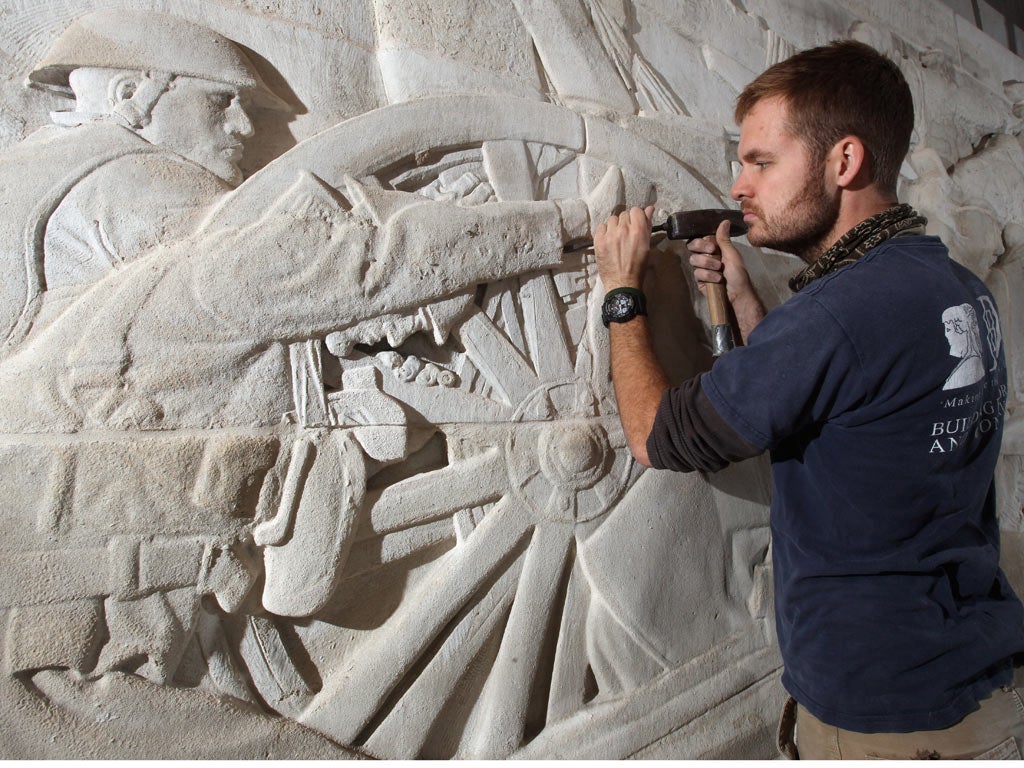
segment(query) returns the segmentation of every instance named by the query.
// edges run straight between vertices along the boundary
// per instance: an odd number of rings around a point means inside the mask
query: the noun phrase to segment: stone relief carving
[[[351,4],[375,19],[382,108],[340,118],[244,177],[243,148],[260,141],[258,110],[299,111],[268,86],[274,46],[240,2],[234,22],[242,38],[267,42],[257,53],[197,22],[147,11],[87,12],[69,0],[67,18],[28,79],[74,98],[74,106],[0,155],[5,243],[4,349],[0,361],[0,487],[4,572],[0,594],[3,756],[283,756],[480,757],[771,756],[779,664],[772,640],[766,465],[759,459],[706,478],[640,471],[629,456],[615,413],[592,264],[573,244],[623,202],[656,204],[659,213],[728,204],[728,102],[745,79],[795,45],[738,4],[678,3],[708,15],[706,26],[680,33],[663,8],[616,0],[453,4],[445,11],[467,29],[431,21],[432,5],[412,1]],[[710,364],[701,304],[669,243],[659,246],[650,289],[669,310],[653,318],[669,366],[680,379]],[[783,301],[789,259],[757,253],[764,296]],[[922,146],[912,161],[917,191],[948,184],[941,161],[926,175]],[[693,67],[685,81],[663,55],[668,40]],[[273,6],[275,20],[316,29],[316,21]],[[758,42],[752,48],[721,29],[723,18]],[[508,19],[500,39],[485,25],[491,13]]]
[[[266,87],[243,53],[222,36],[191,22],[141,12],[94,13],[72,24],[28,76],[33,85],[73,96],[73,109],[52,113],[53,125],[36,132],[6,154],[3,161],[4,200],[10,213],[4,218],[9,253],[5,256],[3,337],[6,351],[26,336],[46,297],[51,306],[166,241],[178,240],[197,225],[199,214],[241,179],[242,140],[254,131],[241,99],[255,99],[274,106],[285,107]]]

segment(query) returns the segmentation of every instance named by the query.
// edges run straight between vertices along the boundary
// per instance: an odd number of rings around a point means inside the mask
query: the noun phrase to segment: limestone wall
[[[710,477],[642,471],[631,459],[616,417],[592,258],[566,248],[622,202],[672,210],[728,206],[737,131],[730,115],[735,94],[761,70],[797,50],[847,36],[869,42],[898,61],[913,89],[919,120],[899,191],[997,295],[1011,379],[1000,483],[1005,569],[1024,587],[1024,428],[1015,411],[1024,396],[1022,282],[1024,278],[1024,63],[937,2],[750,0],[156,0],[120,2],[6,0],[0,12],[0,209],[3,255],[0,374],[0,757],[237,757],[771,757],[781,692],[772,618],[767,459],[749,461]],[[706,310],[674,243],[660,245],[648,287],[660,354],[677,380],[710,366]],[[786,300],[794,259],[741,245],[770,306]]]

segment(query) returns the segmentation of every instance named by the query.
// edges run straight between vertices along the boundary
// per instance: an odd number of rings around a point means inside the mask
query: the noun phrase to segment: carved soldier
[[[73,110],[52,113],[53,125],[42,128],[0,158],[0,197],[7,213],[4,218],[3,292],[0,296],[0,333],[7,348],[23,340],[36,320],[43,326],[83,288],[162,243],[176,240],[194,230],[199,213],[241,181],[242,140],[254,132],[244,104],[251,102],[280,109],[286,106],[269,91],[241,49],[215,32],[179,18],[149,12],[122,10],[89,14],[73,23],[28,76],[29,85],[75,98]]]
[[[89,14],[71,24],[29,76],[29,84],[74,98],[73,109],[52,114],[53,124],[38,131],[0,157],[0,203],[3,207],[0,294],[0,354],[8,358],[58,320],[95,283],[122,276],[123,269],[157,247],[183,239],[196,228],[202,212],[241,181],[242,140],[254,132],[245,104],[286,108],[265,85],[238,46],[209,29],[169,15],[121,10]],[[21,645],[34,651],[8,660],[13,669],[53,665],[82,669],[131,669],[156,681],[168,679],[175,671],[198,616],[195,585],[199,562],[184,565],[184,583],[168,583],[165,576],[205,550],[203,538],[160,537],[161,533],[182,530],[203,534],[203,523],[175,520],[155,502],[139,474],[159,466],[154,457],[203,451],[178,445],[161,454],[112,439],[96,449],[59,447],[36,453],[15,441],[2,448],[13,463],[6,476],[14,476],[36,463],[61,467],[64,474],[36,495],[57,500],[52,516],[40,518],[25,540],[7,542],[18,553],[7,560],[11,589],[0,598],[0,604],[21,606],[12,615],[12,636],[40,638]],[[96,598],[111,592],[105,564],[117,561],[134,568],[141,556],[156,565],[160,590],[126,576],[100,610]],[[41,585],[31,552],[43,546],[45,563],[64,572],[64,589],[33,591]],[[105,546],[97,547],[93,514],[108,518],[118,533]],[[126,504],[92,497],[90,490],[113,480]],[[205,527],[222,533],[227,512],[220,512]],[[96,638],[99,625],[109,635],[98,660]],[[72,489],[80,495],[73,505],[62,496]],[[207,482],[199,494],[207,499],[212,492]],[[42,632],[42,628],[61,626],[62,633]]]

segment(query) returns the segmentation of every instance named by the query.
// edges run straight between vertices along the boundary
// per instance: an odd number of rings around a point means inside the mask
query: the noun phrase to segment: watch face
[[[629,294],[616,294],[612,299],[610,309],[610,313],[614,319],[624,319],[632,316],[635,312],[636,302],[634,297]]]
[[[602,308],[602,318],[606,326],[611,322],[626,322],[639,315],[644,313],[637,296],[629,293],[617,293],[606,298]]]

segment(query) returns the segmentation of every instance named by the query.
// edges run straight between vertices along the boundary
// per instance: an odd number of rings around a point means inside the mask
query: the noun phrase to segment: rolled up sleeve
[[[759,455],[763,449],[753,445],[724,421],[703,391],[702,376],[696,376],[678,387],[669,388],[662,396],[651,432],[646,444],[649,459],[653,468],[687,472],[696,470],[714,472],[722,469],[730,463]]]

